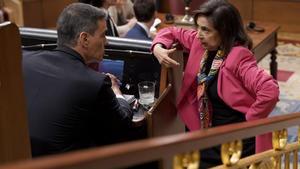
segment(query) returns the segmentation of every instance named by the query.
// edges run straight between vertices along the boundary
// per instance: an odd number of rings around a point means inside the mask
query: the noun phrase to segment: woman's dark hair
[[[225,0],[208,0],[208,1],[201,5],[199,9],[195,11],[194,20],[196,26],[198,17],[203,16],[207,18],[213,24],[214,28],[218,31],[220,36],[221,36],[221,46],[225,52],[225,56],[228,55],[232,47],[238,43],[238,44],[246,46],[250,49],[252,48],[252,42],[248,35],[246,34],[241,17],[239,12],[233,5],[229,3]]]

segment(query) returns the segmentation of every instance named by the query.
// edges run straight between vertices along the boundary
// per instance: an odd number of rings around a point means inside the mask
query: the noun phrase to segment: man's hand
[[[110,77],[112,85],[112,87],[111,87],[113,91],[116,95],[122,95],[122,92],[120,90],[120,85],[119,87],[120,82],[119,79],[116,78],[113,74],[107,73],[105,74]]]

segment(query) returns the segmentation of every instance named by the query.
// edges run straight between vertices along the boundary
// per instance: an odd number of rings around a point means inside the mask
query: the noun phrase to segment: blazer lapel
[[[189,89],[194,82],[195,82],[197,73],[200,66],[200,62],[204,53],[205,50],[204,50],[198,40],[192,47],[190,51],[190,54],[186,66],[184,75],[181,90],[178,99],[177,104],[179,105],[184,99]],[[201,49],[196,49],[199,48]]]

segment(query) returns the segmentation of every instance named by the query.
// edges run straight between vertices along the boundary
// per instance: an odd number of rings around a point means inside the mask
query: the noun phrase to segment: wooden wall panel
[[[56,26],[56,21],[61,11],[62,11],[64,7],[73,2],[77,2],[77,0],[25,0],[23,1],[24,21],[24,26],[28,27],[47,28],[55,28]]]
[[[178,15],[184,15],[184,1],[182,0],[157,0],[158,6],[158,12],[165,13],[170,13]],[[207,0],[193,0],[190,5],[190,10],[191,12],[198,9],[202,3],[203,3]]]
[[[300,32],[300,1],[290,0],[255,0],[254,3],[253,15],[255,20],[268,21],[274,22],[280,24],[281,28],[281,31],[296,32]]]
[[[281,28],[280,31],[300,33],[300,0],[229,0],[229,2],[230,2],[236,6],[239,10],[243,18],[243,19],[250,20],[256,20],[260,21],[273,22],[279,24]]]
[[[238,8],[239,11],[241,15],[244,20],[251,20],[252,18],[252,12],[253,0],[229,0],[229,2],[233,4],[236,8]]]
[[[158,9],[158,12],[165,13],[169,13],[170,12],[170,8],[168,2],[169,4],[168,0],[157,0],[158,7],[157,11]]]
[[[33,27],[42,28],[44,24],[43,21],[43,16],[42,1],[40,0],[23,0],[23,10],[24,22],[24,26],[29,27]]]
[[[77,0],[43,0],[42,8],[43,8],[44,23],[44,27],[49,28],[55,28],[56,26],[56,22],[59,15],[65,7],[69,4],[74,3],[72,2],[77,2]]]

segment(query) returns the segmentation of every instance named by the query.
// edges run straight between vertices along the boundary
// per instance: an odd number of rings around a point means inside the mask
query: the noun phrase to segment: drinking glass
[[[147,81],[143,81],[139,83],[138,82],[139,99],[139,103],[143,106],[147,108],[149,108],[154,102],[155,86],[155,82]]]

